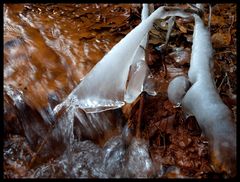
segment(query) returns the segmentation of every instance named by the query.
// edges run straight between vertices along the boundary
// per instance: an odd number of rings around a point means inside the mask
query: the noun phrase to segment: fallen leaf
[[[225,20],[226,21],[223,17],[224,16],[217,16],[212,14],[211,19],[211,26],[222,26],[226,24]],[[205,19],[206,22],[208,22],[208,16],[206,16]]]
[[[187,29],[183,26],[179,26],[180,31],[183,33],[187,33]]]
[[[212,43],[214,48],[220,48],[229,46],[231,41],[231,34],[229,33],[216,33],[212,35],[211,40],[212,38]]]
[[[177,20],[176,23],[177,26],[182,33],[187,33],[188,29],[187,24],[179,20]]]

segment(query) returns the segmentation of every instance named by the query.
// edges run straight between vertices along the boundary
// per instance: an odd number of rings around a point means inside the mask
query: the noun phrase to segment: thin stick
[[[223,84],[227,77],[227,73],[225,73],[224,77],[221,82],[219,86],[218,85],[218,90],[220,94],[222,84]]]
[[[230,91],[231,96],[233,96],[233,90],[230,84],[230,82],[229,77],[227,72],[226,74],[227,84],[229,88],[229,93]]]
[[[211,4],[209,4],[209,10],[208,23],[208,29],[210,32],[211,28],[211,23],[212,9]]]
[[[34,153],[33,157],[30,162],[28,166],[30,168],[31,168],[37,157],[39,153],[42,149],[47,140],[46,141],[47,137],[45,137],[44,140],[43,140],[35,154]]]
[[[202,9],[201,9],[195,5],[193,4],[188,4],[190,3],[186,4],[191,8],[187,9],[184,9],[184,11],[188,13],[192,13],[196,14],[201,17],[203,17],[203,13],[204,13]]]
[[[141,138],[141,131],[142,119],[144,104],[145,96],[145,92],[142,92],[140,96],[139,111],[137,120],[136,131],[136,136],[137,138]]]
[[[162,62],[164,70],[164,78],[167,78],[167,74],[168,74],[166,65],[165,61],[165,57],[164,57],[165,55],[169,40],[171,32],[172,32],[173,26],[175,22],[176,17],[174,16],[172,16],[168,21],[168,28],[166,37],[165,44],[163,48],[165,50],[163,50],[161,55],[162,57]]]
[[[213,55],[215,56],[219,54],[232,53],[233,55],[237,55],[235,54],[237,53],[229,50],[227,50],[225,51],[217,52]]]
[[[175,22],[176,17],[174,16],[172,16],[168,21],[168,27],[165,43],[166,47],[167,47],[169,40],[171,32],[172,32],[173,26]]]
[[[36,152],[33,156],[33,157],[28,165],[29,168],[31,168],[36,159],[38,155],[42,149],[44,145],[45,144],[46,144],[48,138],[51,132],[52,132],[56,125],[56,121],[54,124],[49,130],[43,139],[43,140],[38,148]]]

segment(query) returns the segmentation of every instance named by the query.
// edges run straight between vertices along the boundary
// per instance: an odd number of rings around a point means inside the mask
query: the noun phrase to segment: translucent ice
[[[123,141],[121,136],[117,136],[112,138],[105,144],[105,145],[103,149],[104,155],[103,166],[104,170],[108,175],[108,177],[114,177],[118,178],[119,177],[123,177],[124,162],[124,158],[126,151],[125,145]]]
[[[155,172],[153,164],[149,154],[148,148],[148,142],[142,139],[132,138],[131,136],[131,141],[126,140],[126,137],[129,138],[128,134],[126,135],[127,125],[126,125],[124,130],[123,130],[122,134],[112,138],[106,143],[103,149],[104,158],[103,159],[103,168],[108,177],[113,177],[117,178],[124,177],[131,177],[144,178],[153,176]]]
[[[43,120],[42,118],[45,118],[41,115],[48,115],[42,110],[35,110],[30,107],[26,102],[23,92],[20,91],[14,88],[13,86],[9,85],[4,85],[4,91],[6,95],[9,99],[12,108],[16,111],[16,115],[21,124],[22,129],[23,128],[27,141],[30,143],[31,147],[36,147],[37,144],[43,139],[47,132],[49,127],[51,127],[51,123]]]
[[[166,12],[163,6],[154,12],[128,34],[116,45],[112,49],[108,54],[104,56],[102,60],[96,64],[94,68],[87,74],[81,82],[70,94],[65,101],[55,107],[54,111],[57,121],[55,128],[53,130],[50,145],[61,145],[55,141],[57,141],[66,146],[70,156],[71,150],[71,145],[74,140],[75,134],[79,135],[80,140],[88,139],[93,140],[101,139],[104,135],[104,134],[121,125],[121,117],[118,117],[117,112],[117,108],[119,108],[125,104],[124,96],[126,88],[126,84],[128,77],[130,66],[135,64],[136,68],[140,64],[141,69],[145,67],[141,65],[141,59],[135,57],[135,53],[138,51],[144,37],[152,27],[154,20],[158,18],[163,18],[173,15],[188,16],[180,11]],[[147,156],[147,149],[146,145],[142,145],[141,153],[143,156],[143,162],[139,161],[141,163],[137,175],[141,176],[142,175],[140,171],[144,171],[144,175],[151,167],[150,160]],[[110,151],[106,150],[106,158],[109,160],[115,161],[121,154],[116,151],[119,145],[114,143]],[[138,83],[133,80],[134,84],[131,88],[138,94],[130,94],[132,99],[142,92],[138,88],[142,87],[143,79]],[[131,137],[127,131],[123,143],[131,143]],[[108,169],[111,168],[111,164],[106,164],[104,168]],[[129,164],[131,167],[136,164],[132,160]],[[111,176],[117,176],[114,172],[109,171]],[[130,156],[135,155],[132,148]],[[130,159],[134,160],[138,157],[136,156]],[[140,75],[142,79],[146,75]],[[135,82],[137,86],[135,88]],[[137,150],[140,150],[140,146]],[[118,166],[121,166],[120,162]]]
[[[66,154],[65,154],[51,162],[52,163],[48,163],[41,165],[42,166],[36,168],[34,174],[30,177],[37,178],[67,178],[91,178],[89,177],[97,178],[106,177],[106,174],[101,170],[103,155],[102,149],[89,140],[85,140],[87,141],[74,141],[73,145],[73,149],[70,154],[71,156],[70,161]]]
[[[148,149],[148,142],[142,139],[134,138],[133,139],[129,147],[126,155],[125,170],[125,177],[133,177],[142,178],[153,177],[153,176],[155,173],[155,171],[152,160],[151,160]]]
[[[165,18],[168,16],[181,16],[185,17],[189,15],[181,11],[173,11],[169,12],[164,10],[164,7],[160,7],[152,13],[149,17],[144,20],[121,40],[119,43],[114,46],[108,54],[107,53],[84,78],[80,84],[72,91],[68,98],[69,100],[73,96],[77,97],[78,101],[78,106],[87,112],[99,112],[101,111],[119,108],[125,104],[124,99],[124,95],[126,88],[126,84],[128,77],[129,69],[132,64],[135,57],[134,55],[140,46],[143,39],[151,28],[155,19],[160,18]],[[143,84],[137,84],[136,89],[133,89],[135,93],[134,94],[130,93],[126,100],[132,101],[135,96],[139,93],[139,86]],[[136,63],[136,69],[139,65],[142,67],[141,63]],[[139,83],[142,83],[143,77],[142,75]],[[139,59],[135,60],[139,62]]]
[[[141,42],[134,55],[133,59],[132,64],[130,67],[129,75],[129,79],[126,91],[124,96],[124,100],[128,103],[132,103],[140,94],[143,90],[143,87],[146,75],[149,71],[149,69],[145,61],[145,49],[147,45],[148,37],[148,32],[143,38]],[[142,21],[146,19],[147,18],[149,13],[149,9],[147,4],[143,4],[142,14],[141,15]]]

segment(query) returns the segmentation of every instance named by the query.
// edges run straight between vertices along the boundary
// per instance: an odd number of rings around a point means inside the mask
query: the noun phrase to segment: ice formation
[[[143,90],[143,87],[146,75],[149,71],[149,69],[145,61],[145,49],[147,45],[148,37],[148,32],[143,38],[141,42],[139,47],[137,49],[133,58],[132,65],[130,66],[129,75],[129,79],[126,91],[124,95],[124,101],[126,101],[128,103],[132,103],[140,94]],[[148,17],[149,11],[148,6],[147,4],[143,4],[142,14],[141,15],[142,21],[146,19]]]
[[[170,84],[168,90],[169,98],[183,98],[181,102],[183,108],[187,113],[195,116],[201,128],[208,138],[210,145],[211,158],[215,165],[217,171],[225,170],[230,175],[236,173],[236,127],[231,118],[231,111],[222,101],[217,91],[213,77],[212,70],[213,66],[212,55],[212,48],[210,36],[201,19],[198,15],[193,15],[195,19],[195,24],[193,38],[192,52],[190,64],[190,68],[188,74],[189,79],[192,85],[185,95],[177,95],[173,96],[172,94],[180,93],[184,94],[186,93],[175,91],[179,89],[181,90],[184,86],[178,83],[185,83],[187,79],[184,77],[175,78]]]
[[[181,104],[183,98],[191,85],[187,77],[183,76],[177,76],[169,83],[168,90],[168,97],[172,104],[176,105],[176,106]]]
[[[212,47],[210,39],[210,35],[209,31],[205,28],[204,24],[201,19],[198,15],[194,15],[195,19],[195,24],[193,38],[192,52],[190,64],[191,65],[188,74],[189,79],[191,83],[195,83],[198,80],[203,78],[207,78],[211,79],[212,83],[213,85],[214,83],[212,77],[214,75],[210,75],[208,74],[212,74],[213,63],[212,56]]]
[[[128,177],[142,178],[153,177],[155,173],[155,169],[148,150],[149,146],[148,142],[143,139],[133,138],[131,143],[129,147],[128,148],[126,155],[126,160],[127,158],[124,168],[125,166],[125,176]]]
[[[101,112],[101,111],[119,108],[125,104],[124,95],[126,88],[126,84],[128,77],[129,69],[133,62],[134,56],[136,52],[140,46],[143,39],[147,34],[152,27],[154,20],[160,18],[164,19],[168,16],[177,16],[186,17],[189,15],[181,10],[169,11],[169,12],[164,10],[164,7],[160,7],[152,13],[149,17],[144,20],[121,40],[121,41],[112,48],[110,52],[103,57],[95,66],[84,78],[80,84],[73,90],[66,100],[71,100],[75,97],[77,100],[78,107],[82,108],[85,112],[89,113],[94,112]],[[129,95],[134,95],[129,97],[125,100],[131,101],[137,94],[133,94],[129,93]],[[59,110],[64,103],[63,103],[55,108],[55,111]],[[132,89],[138,93],[139,93],[139,84],[137,84],[138,89]],[[136,66],[141,65],[141,63],[137,63]],[[142,83],[142,76],[140,82]],[[65,101],[68,102],[73,102],[71,101]]]
[[[141,93],[145,76],[146,66],[144,66],[144,52],[140,49],[140,45],[146,45],[148,31],[152,28],[154,20],[158,18],[165,18],[168,16],[188,16],[188,14],[181,11],[176,11],[168,12],[164,10],[164,7],[160,7],[144,20],[147,14],[143,13],[143,21],[122,39],[119,43],[115,45],[109,53],[105,55],[83,79],[79,85],[72,91],[65,101],[58,105],[54,109],[54,113],[57,123],[52,133],[51,138],[46,144],[50,146],[63,145],[62,149],[66,148],[71,159],[72,144],[76,135],[81,140],[95,140],[104,136],[104,134],[114,129],[118,129],[122,118],[117,115],[119,108],[125,104],[125,93],[129,93],[128,101],[131,102]],[[127,143],[132,143],[131,137],[131,133],[126,132],[126,136],[121,143],[113,142],[112,150],[108,151],[107,148],[105,152],[106,161],[112,160],[113,165],[116,158],[118,161],[118,158],[121,152],[116,150],[120,147],[123,147],[122,142]],[[145,151],[141,151],[143,161],[141,164],[141,169],[147,173],[149,172],[151,164],[149,160],[148,153],[144,143],[143,147]],[[109,163],[104,166],[107,170],[111,168],[111,164]],[[118,163],[115,169],[121,169],[122,164]],[[118,176],[113,170],[109,176]],[[132,64],[133,69],[129,76],[129,69]],[[128,164],[128,166],[135,165],[134,161]],[[130,75],[129,85],[127,84],[127,80]],[[128,92],[125,91],[128,86]],[[134,68],[137,72],[133,72]],[[147,165],[145,169],[144,163]],[[141,68],[138,70],[138,65]],[[133,150],[133,154],[128,155],[135,155]],[[134,151],[136,146],[134,145]]]
[[[155,169],[152,162],[148,149],[148,142],[142,139],[135,138],[133,137],[130,143],[126,145],[123,138],[119,135],[119,136],[114,137],[107,142],[104,147],[103,150],[104,157],[103,158],[103,171],[105,171],[106,172],[108,177],[112,177],[117,178],[124,177],[133,178],[131,177],[138,178],[145,178],[154,176],[155,172]]]
[[[49,127],[51,127],[51,123],[47,118],[46,116],[51,117],[53,117],[46,110],[42,110],[42,111],[32,109],[29,105],[26,104],[26,100],[25,100],[23,92],[16,89],[10,85],[5,85],[4,83],[4,104],[11,104],[13,114],[17,114],[16,115],[20,122],[27,140],[31,146],[35,146],[46,134]],[[42,122],[41,117],[45,119],[47,119]],[[6,98],[10,98],[9,99],[5,99],[5,95],[6,93]]]

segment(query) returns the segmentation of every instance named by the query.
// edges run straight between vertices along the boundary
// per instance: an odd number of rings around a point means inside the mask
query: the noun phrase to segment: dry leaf
[[[231,37],[230,33],[216,33],[212,35],[211,40],[212,38],[213,47],[216,48],[220,48],[224,47],[229,46],[229,45],[231,41]]]
[[[218,26],[222,26],[226,24],[225,19],[224,20],[223,16],[217,16],[212,14],[211,21],[211,27],[213,24],[213,26],[217,25]],[[206,21],[207,23],[208,21],[208,17],[207,15],[205,19]]]
[[[179,26],[180,31],[183,33],[187,33],[187,29],[183,26]]]
[[[187,33],[188,29],[184,24],[184,23],[181,22],[183,21],[177,20],[176,23],[177,26],[182,33]]]

